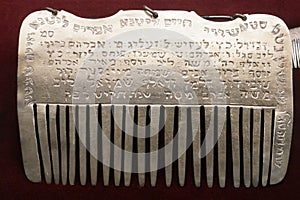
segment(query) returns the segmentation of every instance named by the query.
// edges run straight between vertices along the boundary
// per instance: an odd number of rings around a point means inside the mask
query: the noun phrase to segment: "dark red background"
[[[158,186],[151,189],[148,178],[145,188],[138,187],[137,178],[133,177],[133,185],[129,188],[109,186],[104,188],[100,182],[95,188],[89,185],[83,187],[78,184],[76,186],[48,185],[44,183],[36,184],[29,182],[25,176],[22,164],[18,130],[16,100],[17,54],[19,29],[23,19],[31,12],[42,9],[47,6],[68,11],[82,17],[93,18],[98,18],[112,15],[121,9],[125,10],[132,9],[141,9],[144,3],[154,9],[160,9],[193,10],[200,15],[232,14],[237,13],[266,13],[276,15],[284,20],[290,28],[300,26],[300,2],[295,0],[284,0],[280,1],[272,0],[201,0],[196,1],[172,0],[159,1],[133,0],[85,1],[55,0],[50,1],[36,0],[29,1],[23,0],[1,0],[0,5],[0,57],[1,61],[0,72],[0,199],[21,199],[28,198],[49,199],[76,198],[90,199],[94,198],[101,199],[121,198],[126,199],[138,198],[143,199],[169,199],[173,198],[198,199],[276,199],[300,199],[300,161],[298,153],[300,152],[300,138],[298,134],[300,127],[300,96],[298,80],[300,79],[300,70],[294,70],[294,96],[295,106],[294,132],[288,172],[283,182],[277,185],[267,187],[234,189],[232,185],[232,177],[228,179],[226,189],[220,189],[216,183],[212,189],[207,188],[203,180],[201,189],[194,187],[192,179],[192,172],[188,171],[187,184],[183,189],[178,185],[176,179],[171,188],[164,187],[163,173],[159,174]]]

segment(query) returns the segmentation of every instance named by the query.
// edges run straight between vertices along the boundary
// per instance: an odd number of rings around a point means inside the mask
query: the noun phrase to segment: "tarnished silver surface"
[[[193,12],[179,11],[157,11],[158,18],[152,18],[143,11],[121,11],[111,17],[100,19],[84,19],[61,10],[54,15],[48,11],[38,11],[31,14],[24,20],[20,31],[18,67],[18,114],[24,167],[27,178],[35,183],[44,179],[49,183],[75,184],[75,177],[79,177],[80,183],[84,185],[90,180],[93,185],[99,183],[98,176],[99,172],[104,185],[109,185],[111,178],[115,185],[130,185],[133,174],[137,173],[140,186],[146,185],[148,171],[152,187],[156,185],[158,169],[164,169],[166,185],[171,187],[173,162],[178,159],[178,179],[181,186],[185,185],[186,167],[186,149],[192,147],[195,186],[200,187],[201,170],[206,171],[206,179],[209,187],[213,186],[214,174],[218,174],[219,185],[224,188],[226,178],[233,178],[234,187],[238,187],[243,183],[246,187],[279,183],[285,176],[288,164],[292,134],[293,112],[292,63],[292,52],[291,39],[286,25],[277,17],[261,14],[250,15],[225,22],[213,22],[202,18]],[[233,177],[226,177],[226,162],[232,163]],[[201,169],[201,163],[205,158],[206,168]],[[294,53],[294,65],[299,61]],[[98,165],[102,165],[102,172],[98,170]],[[124,183],[120,182],[124,173]],[[112,169],[114,177],[110,177]]]

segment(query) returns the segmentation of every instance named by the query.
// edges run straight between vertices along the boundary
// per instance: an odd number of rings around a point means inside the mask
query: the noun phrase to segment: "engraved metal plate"
[[[243,179],[245,187],[279,183],[284,178],[288,164],[292,133],[293,111],[292,67],[292,51],[289,32],[283,21],[274,16],[261,14],[247,15],[245,20],[239,18],[225,22],[214,22],[203,19],[194,12],[178,11],[158,11],[158,18],[152,18],[143,11],[121,11],[111,17],[100,19],[84,19],[61,10],[55,15],[47,11],[38,11],[31,14],[24,20],[20,31],[18,67],[18,114],[23,160],[26,175],[32,182],[40,182],[43,176],[47,183],[51,183],[53,178],[55,183],[73,184],[77,175],[83,185],[89,180],[94,184],[98,183],[97,173],[103,173],[103,183],[108,186],[110,168],[114,169],[114,185],[120,185],[121,173],[124,173],[124,185],[130,185],[131,173],[138,173],[140,185],[144,185],[146,172],[150,172],[151,185],[155,187],[157,170],[164,167],[166,185],[170,186],[172,182],[172,155],[176,151],[178,162],[178,173],[180,185],[185,185],[186,154],[187,148],[193,148],[194,185],[200,186],[201,174],[201,160],[206,159],[206,178],[208,186],[213,186],[214,164],[214,156],[218,157],[219,186],[225,187],[226,171],[226,162],[232,162],[234,186],[239,187]],[[158,132],[163,132],[164,141],[159,141]],[[79,174],[76,174],[76,159],[79,159]],[[103,172],[98,172],[98,165],[103,163]],[[230,152],[226,152],[226,146],[230,143],[232,148]],[[135,145],[139,155],[131,154]],[[166,144],[163,149],[158,148],[160,143]],[[150,149],[145,148],[149,142]]]

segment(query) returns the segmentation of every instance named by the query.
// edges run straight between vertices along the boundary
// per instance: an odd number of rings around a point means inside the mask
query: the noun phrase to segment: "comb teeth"
[[[292,40],[292,44],[293,56],[293,67],[295,68],[299,68],[300,66],[300,54],[299,56],[300,48],[300,39],[298,38],[296,38]]]
[[[89,180],[93,186],[100,182],[99,177],[103,177],[103,185],[109,185],[111,178],[116,186],[122,185],[129,186],[131,182],[132,173],[137,173],[139,185],[143,187],[146,183],[146,178],[149,174],[151,186],[155,186],[157,181],[157,171],[161,161],[161,157],[159,149],[160,144],[164,145],[165,182],[166,186],[171,186],[174,173],[172,164],[174,155],[178,155],[178,180],[180,186],[184,186],[187,172],[186,149],[192,148],[194,184],[199,188],[201,184],[201,170],[206,171],[206,180],[208,187],[212,187],[217,174],[220,187],[226,187],[226,174],[232,170],[234,187],[239,187],[243,183],[247,188],[251,185],[256,187],[260,184],[265,187],[268,183],[269,177],[272,133],[275,109],[271,107],[253,108],[249,107],[203,106],[166,106],[152,105],[148,106],[102,105],[71,105],[37,104],[31,107],[35,115],[34,121],[36,125],[36,136],[38,140],[40,162],[42,167],[42,175],[47,183],[75,184],[75,178],[84,186]],[[152,152],[148,156],[138,156],[136,162],[131,153],[136,147],[137,153]],[[110,177],[110,166],[114,167],[113,177]],[[232,162],[232,168],[226,169],[227,162]],[[158,133],[163,131],[164,139],[160,138]],[[201,164],[205,160],[206,167],[202,169]],[[124,176],[124,183],[121,183],[122,175]],[[101,165],[103,171],[98,170]],[[122,149],[127,150],[122,153]],[[232,153],[230,157],[228,151]],[[97,160],[102,160],[103,164]]]
[[[290,30],[291,39],[292,43],[292,55],[293,67],[296,68],[300,68],[300,28],[298,27],[299,28],[294,28]]]

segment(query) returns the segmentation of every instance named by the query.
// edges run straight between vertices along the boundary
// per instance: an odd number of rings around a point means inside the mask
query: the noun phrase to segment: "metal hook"
[[[156,19],[158,17],[158,13],[153,10],[147,6],[145,4],[143,7],[146,13],[147,14],[151,16],[151,17]]]
[[[215,15],[211,16],[200,16],[203,18],[209,20],[233,20],[233,17],[231,16],[226,16],[224,15],[225,16],[221,15],[223,16],[219,15],[213,16]]]
[[[232,16],[234,18],[232,19],[240,18],[244,21],[248,20],[247,19],[247,16],[243,14],[237,13]]]
[[[202,18],[210,20],[233,20],[237,18],[241,18],[244,22],[245,21],[247,20],[247,16],[242,14],[237,14],[239,13],[235,14],[231,16],[222,15],[218,16],[219,15],[215,16],[201,16]]]
[[[46,10],[50,12],[55,16],[58,14],[58,10],[48,7],[45,7],[45,11]]]

